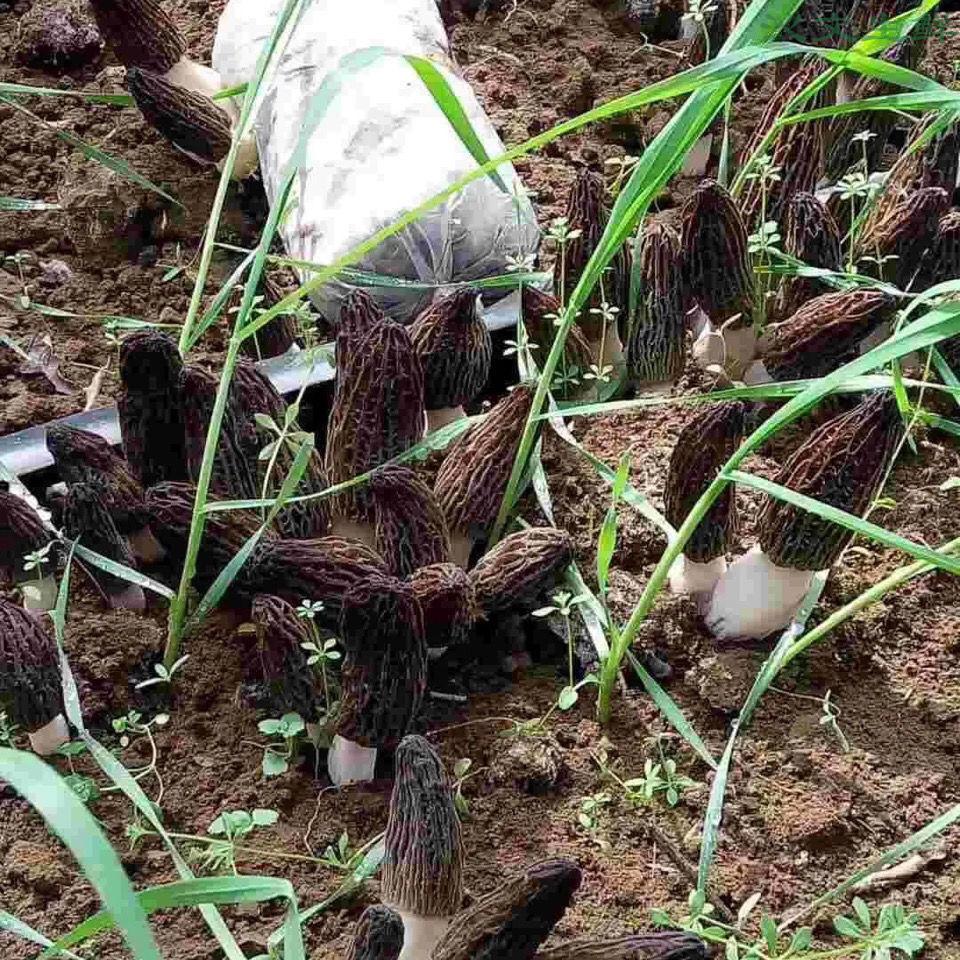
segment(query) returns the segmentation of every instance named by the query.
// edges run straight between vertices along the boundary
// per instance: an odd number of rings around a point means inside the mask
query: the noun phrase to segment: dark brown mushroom
[[[126,540],[120,534],[112,518],[106,502],[106,490],[103,484],[91,482],[70,484],[61,506],[63,532],[70,539],[108,559],[131,569],[135,568],[135,560]],[[146,608],[145,596],[140,586],[95,567],[92,563],[83,563],[84,568],[95,586],[113,609],[128,609],[141,611]]]
[[[241,343],[241,352],[252,360],[261,360],[281,356],[289,352],[293,346],[303,346],[303,336],[297,316],[290,312],[281,312]],[[262,279],[263,307],[273,307],[285,298],[288,292],[274,277],[268,274]]]
[[[408,467],[393,465],[377,470],[369,483],[374,503],[376,549],[392,574],[405,578],[420,567],[444,563],[450,559],[450,539],[443,513],[432,490]]]
[[[398,960],[403,945],[404,933],[403,922],[394,911],[384,905],[376,905],[365,908],[354,930],[354,937],[347,951],[346,960]]]
[[[311,635],[304,620],[290,603],[276,596],[259,593],[253,600],[251,614],[263,679],[267,686],[270,706],[278,715],[290,712],[299,713],[307,722],[314,723],[319,719],[322,694],[315,672],[308,664],[308,654],[302,645],[311,641]]]
[[[479,608],[485,617],[510,608],[532,604],[557,581],[573,558],[573,542],[566,532],[552,527],[526,529],[507,536],[479,560],[470,575]]]
[[[0,708],[13,725],[23,728],[28,734],[32,749],[40,755],[50,755],[70,739],[64,715],[59,654],[55,642],[38,619],[28,611],[0,597]]]
[[[938,225],[937,236],[932,255],[924,264],[918,283],[918,289],[924,289],[930,286],[960,277],[960,210],[953,209],[941,217]]]
[[[475,593],[470,576],[460,567],[453,563],[438,563],[416,569],[408,578],[423,611],[428,647],[433,651],[443,651],[449,647],[468,643],[479,613]]]
[[[533,398],[533,387],[522,383],[494,406],[483,421],[475,425],[451,446],[437,474],[434,490],[450,530],[453,560],[466,568],[475,541],[485,537],[496,518],[510,475]]]
[[[475,288],[465,287],[440,296],[416,317],[410,328],[410,335],[423,369],[424,381],[424,404],[426,409],[428,434],[465,415],[464,407],[479,396],[488,379],[492,356],[492,345],[489,331],[478,308],[478,292]]]
[[[460,909],[463,896],[464,851],[453,791],[440,758],[429,742],[421,736],[406,736],[396,751],[396,771],[386,830],[381,895],[385,903],[398,913],[404,924],[403,958],[428,957]]]
[[[686,320],[683,299],[683,275],[678,238],[670,228],[658,222],[648,222],[644,227],[639,256],[640,289],[638,294],[636,315],[632,317],[627,347],[628,369],[631,380],[642,391],[669,389],[683,372],[686,358]]]
[[[531,960],[564,914],[581,883],[582,875],[576,864],[567,859],[543,860],[529,867],[521,874],[503,881],[493,892],[481,898],[458,916],[431,956],[431,960]]]
[[[859,343],[893,315],[896,302],[881,290],[862,288],[849,291],[825,294],[808,301],[789,319],[768,327],[760,343],[763,367],[769,376],[779,381],[820,377],[830,373],[856,354]]]
[[[336,734],[328,754],[327,765],[331,779],[336,785],[373,779],[377,748],[394,746],[408,733],[419,711],[426,686],[427,652],[422,611],[411,586],[383,574],[373,573],[356,582],[342,597],[339,634],[346,652],[341,673],[342,696]]]
[[[705,960],[709,955],[706,943],[693,933],[674,931],[640,934],[609,940],[576,939],[552,948],[543,948],[536,955],[536,960]]]
[[[137,67],[160,74],[166,74],[186,55],[186,42],[170,17],[156,0],[89,0],[101,34],[113,53],[124,66]]]
[[[679,434],[671,456],[664,495],[664,516],[676,528],[680,527],[693,507],[742,441],[745,407],[740,401],[712,404],[696,412]],[[670,572],[670,584],[675,593],[703,596],[709,594],[727,567],[725,554],[737,532],[738,522],[734,485],[728,484],[698,525]]]
[[[759,519],[759,544],[735,562],[717,584],[706,622],[720,638],[762,637],[789,624],[811,583],[815,571],[830,569],[854,535],[850,530],[774,497],[767,497]],[[830,420],[818,429],[787,459],[776,479],[777,484],[855,515],[861,515],[877,494],[903,431],[895,398],[888,390],[871,394],[854,409]]]
[[[543,365],[552,348],[558,329],[556,322],[560,319],[562,309],[559,300],[553,295],[525,283],[522,289],[522,312],[524,325],[531,345],[535,350],[534,357],[539,366]],[[555,375],[556,381],[552,388],[560,397],[569,398],[586,392],[584,376],[589,370],[592,359],[590,344],[579,326],[573,325],[568,332],[564,345],[564,353]]]
[[[145,488],[167,481],[187,481],[187,473],[184,423],[179,388],[183,365],[175,343],[163,333],[148,331],[133,333],[124,340],[120,349],[120,369],[121,389],[118,401],[118,410],[124,454],[134,476]]]
[[[27,556],[31,554],[40,554],[55,537],[45,526],[34,508],[20,497],[5,491],[0,491],[0,571],[8,581],[23,585],[24,605],[29,609],[40,611],[52,610],[56,604],[57,586],[54,574],[56,555],[50,551],[44,560],[38,557],[39,565],[26,570]]]

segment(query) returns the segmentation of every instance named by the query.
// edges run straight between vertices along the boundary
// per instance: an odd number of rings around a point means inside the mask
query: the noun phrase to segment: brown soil
[[[715,896],[731,910],[759,890],[762,909],[778,916],[824,891],[956,802],[960,786],[960,585],[955,578],[929,574],[842,627],[781,678],[743,736],[731,778],[714,882]],[[613,723],[603,732],[592,719],[592,695],[550,723],[550,741],[503,740],[511,726],[488,718],[532,719],[545,713],[562,683],[563,651],[543,642],[538,665],[491,692],[472,693],[465,707],[432,700],[423,718],[449,764],[469,756],[477,773],[463,788],[471,811],[465,822],[470,897],[495,888],[504,872],[548,855],[576,858],[586,872],[582,891],[555,936],[625,931],[647,926],[653,906],[680,913],[691,883],[657,837],[667,835],[687,863],[694,863],[711,775],[641,693],[617,699]],[[0,106],[0,195],[61,202],[65,210],[0,216],[0,254],[27,253],[24,263],[0,269],[0,294],[71,311],[80,317],[50,317],[0,299],[0,333],[24,344],[48,334],[64,375],[80,390],[115,354],[97,316],[114,315],[179,322],[191,296],[191,266],[217,180],[165,146],[131,110],[36,98],[27,103],[39,116],[115,153],[181,200],[187,212],[164,209],[155,197],[125,187],[11,108]],[[309,760],[279,779],[261,778],[257,711],[249,694],[249,657],[231,619],[222,614],[190,642],[172,704],[154,692],[136,691],[163,643],[164,607],[156,605],[145,618],[107,612],[79,577],[68,623],[68,648],[91,729],[132,768],[145,761],[144,738],[122,749],[108,722],[134,707],[149,717],[166,710],[171,722],[157,731],[165,824],[172,831],[199,835],[222,810],[263,807],[279,810],[279,824],[254,834],[250,844],[292,854],[319,854],[344,831],[356,845],[384,829],[389,782],[335,793],[314,777]],[[452,29],[456,53],[508,144],[518,142],[594,104],[668,75],[676,58],[642,46],[610,5],[569,0],[524,0],[481,23],[460,22]],[[686,600],[664,597],[641,632],[640,644],[671,664],[668,688],[717,757],[742,699],[765,655],[760,649],[718,649]],[[0,904],[50,937],[61,934],[99,908],[94,891],[27,803],[0,789]],[[895,502],[881,522],[907,537],[936,546],[957,532],[958,491],[940,491],[941,482],[960,473],[960,450],[941,435],[925,435],[895,470],[886,494]],[[575,166],[639,151],[671,115],[669,103],[561,141],[519,165],[546,218],[559,215]],[[633,485],[659,503],[668,455],[689,411],[670,408],[580,421],[574,430],[582,444],[612,465],[629,450]],[[871,894],[872,903],[895,899],[920,913],[932,958],[960,958],[960,836],[946,835],[946,856],[890,894]],[[574,533],[581,569],[588,572],[609,494],[588,464],[552,437],[543,452],[560,525]],[[631,808],[602,775],[594,759],[602,739],[621,776],[639,776],[661,733],[663,748],[697,784],[676,807]],[[58,394],[43,376],[21,374],[16,356],[0,347],[0,431],[7,433],[82,408],[83,394]],[[121,89],[107,56],[68,74],[50,75],[17,63],[18,27],[33,3],[0,4],[0,79],[68,88]],[[622,514],[610,598],[617,616],[626,617],[664,547],[663,536],[629,509]],[[129,804],[114,793],[92,805],[138,888],[177,879],[168,857],[154,838],[128,850]],[[904,562],[901,555],[859,542],[831,579],[820,609],[834,610]],[[155,916],[155,934],[169,960],[212,960],[220,954],[196,910]],[[353,920],[378,893],[374,882],[355,900],[319,915],[306,929],[312,960],[343,956]],[[320,865],[245,856],[239,869],[290,878],[304,909],[333,892],[341,876]],[[223,911],[243,950],[255,956],[283,917],[280,905]],[[179,0],[168,4],[199,58],[207,56],[221,1]],[[581,800],[605,789],[613,797],[590,832],[576,822]],[[244,241],[256,228],[238,196],[231,201],[226,232]],[[734,135],[742,142],[771,80],[740,106]],[[822,697],[829,690],[850,751],[820,722]],[[37,952],[22,941],[0,933],[3,957],[20,960]],[[94,955],[105,960],[127,956],[117,935],[98,940]],[[749,466],[768,475],[783,456],[777,445]],[[744,545],[752,542],[750,498],[745,497]],[[100,397],[111,397],[115,380],[108,374]],[[206,347],[215,354],[223,334],[213,333]],[[155,797],[160,784],[149,776],[143,786]],[[164,283],[170,265],[186,269]]]

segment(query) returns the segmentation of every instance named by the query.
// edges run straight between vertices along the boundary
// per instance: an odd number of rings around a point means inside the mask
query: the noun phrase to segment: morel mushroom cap
[[[529,384],[521,384],[494,406],[483,421],[474,426],[451,446],[437,474],[434,489],[452,536],[454,559],[464,567],[468,561],[472,538],[484,537],[495,519],[511,473],[514,460],[532,403],[533,389]]]
[[[428,416],[428,430],[432,431],[464,415],[464,406],[476,398],[487,384],[492,356],[492,345],[489,331],[478,309],[478,294],[475,289],[467,287],[439,297],[417,316],[410,328],[410,335],[423,369],[424,379],[424,402]]]
[[[834,217],[817,197],[810,193],[801,192],[793,195],[786,205],[784,217],[784,248],[787,253],[809,266],[836,271],[842,269],[840,229]],[[797,277],[784,277],[778,292],[775,307],[776,316],[783,318],[791,315],[803,304],[818,294],[827,292],[826,286],[816,279]]]
[[[713,404],[697,412],[680,433],[671,456],[664,495],[665,517],[675,528],[679,528],[696,502],[715,479],[724,464],[736,450],[742,439],[745,408],[740,401]],[[708,594],[726,568],[725,553],[738,527],[734,486],[729,483],[696,529],[671,572],[671,586],[676,593]]]
[[[47,529],[34,509],[21,498],[9,492],[0,490],[0,566],[9,580],[16,582],[36,577],[36,573],[24,570],[24,559],[27,554],[34,553],[45,547],[54,537]]]
[[[787,625],[800,605],[816,571],[829,569],[854,535],[849,530],[777,499],[769,497],[759,519],[759,544],[735,562],[717,584],[706,621],[717,637],[762,637]],[[854,409],[825,423],[785,462],[777,478],[778,484],[853,514],[861,514],[877,493],[903,429],[894,397],[888,392],[878,392],[868,397]]]
[[[526,529],[507,536],[488,553],[482,557],[470,574],[479,608],[486,617],[499,611],[533,602],[556,581],[573,559],[573,548],[571,539],[565,531],[550,527]]]
[[[442,649],[468,642],[479,614],[473,583],[469,575],[460,567],[453,563],[438,563],[416,569],[408,579],[422,608],[428,645],[431,650]]]
[[[386,315],[371,295],[361,289],[354,289],[341,301],[339,321],[336,330],[336,361],[339,369],[346,369],[351,366],[354,358],[352,348],[360,342],[364,336],[386,319]]]
[[[160,4],[152,0],[89,0],[102,37],[116,57],[127,67],[137,67],[161,74],[167,73],[185,55],[186,45],[183,36]]]
[[[536,960],[705,960],[709,955],[706,944],[696,934],[674,931],[640,934],[606,941],[597,941],[584,938],[571,941],[556,947],[541,949],[536,955]]]
[[[256,499],[259,494],[255,467],[258,444],[253,422],[245,417],[234,394],[231,390],[223,415],[209,488],[212,494],[223,499]],[[183,413],[187,468],[189,480],[195,484],[200,475],[208,431],[218,389],[218,379],[198,367],[186,366],[181,373],[180,394]]]
[[[0,597],[0,707],[12,724],[22,727],[28,732],[33,749],[44,756],[52,753],[70,737],[64,719],[59,656],[55,643],[38,619],[22,608]]]
[[[340,483],[367,472],[402,453],[421,439],[424,431],[423,378],[421,366],[408,331],[398,323],[384,319],[372,325],[365,335],[355,337],[352,332],[358,324],[354,322],[338,337],[338,345],[344,344],[345,362],[339,358],[333,405],[329,420],[326,453],[326,473],[331,484]],[[373,510],[368,491],[359,488],[338,496],[335,512],[353,523],[371,523]],[[368,535],[363,530],[351,531],[365,540]]]
[[[359,541],[331,536],[306,540],[274,540],[260,544],[249,566],[247,576],[258,592],[269,592],[297,605],[305,598],[322,601],[325,609],[317,621],[330,629],[337,629],[340,615],[340,604],[345,593],[362,580],[387,573],[383,561],[373,550]]]
[[[72,540],[78,540],[85,547],[128,568],[135,568],[135,560],[126,541],[119,532],[107,506],[105,485],[94,482],[71,484],[61,506],[64,532]],[[141,587],[90,565],[85,565],[88,576],[113,609],[144,610],[147,604]]]
[[[202,587],[209,586],[261,525],[259,515],[249,511],[211,512],[206,518],[202,545],[197,560],[197,584]],[[180,483],[163,483],[147,489],[146,504],[151,516],[151,527],[166,550],[177,557],[183,557],[186,551],[197,488],[190,484]],[[268,580],[260,586],[252,586],[255,564],[252,559],[241,569],[232,586],[233,592],[239,596],[250,596],[254,593],[272,589],[272,585]],[[268,529],[262,534],[258,549],[266,550],[277,536]],[[311,594],[302,593],[296,597],[296,602]]]
[[[920,289],[960,276],[960,210],[953,209],[941,217],[938,225],[936,241],[932,256],[925,262],[918,285]]]
[[[649,222],[645,225],[640,250],[640,264],[641,288],[637,304],[637,314],[632,319],[627,347],[628,367],[631,379],[642,388],[651,385],[672,385],[682,374],[685,363],[686,320],[683,299],[683,280],[678,237],[665,224]]]
[[[528,337],[537,350],[535,358],[541,366],[551,350],[558,330],[555,320],[559,319],[562,309],[559,300],[553,295],[528,284],[523,284],[521,296],[523,321]],[[559,370],[563,382],[561,395],[568,396],[575,392],[567,389],[568,382],[576,385],[582,383],[584,374],[588,372],[592,361],[590,344],[580,327],[575,325],[570,328],[564,344],[564,353]]]
[[[782,207],[796,192],[813,192],[822,175],[824,164],[824,148],[823,125],[817,121],[781,127],[773,143],[770,153],[773,166],[779,170],[779,179],[764,185],[759,178],[747,180],[741,199],[743,218],[748,228],[758,228],[765,195],[766,199],[765,213],[768,220],[780,220]],[[741,163],[745,164],[761,146],[765,138],[778,122],[787,104],[827,69],[819,59],[812,58],[786,80],[770,98],[759,123],[741,156]],[[825,91],[821,91],[806,108],[811,109],[825,105]]]
[[[241,352],[255,360],[277,357],[287,353],[294,345],[303,346],[303,340],[297,317],[289,313],[280,313],[241,343]],[[274,277],[265,274],[262,283],[266,306],[274,306],[286,297],[287,291]]]
[[[894,300],[880,290],[858,289],[844,292],[825,294],[807,302],[789,319],[769,327],[761,340],[764,368],[774,380],[785,380],[822,377],[831,372],[856,353],[859,343],[894,312]]]
[[[464,855],[459,818],[456,811],[453,792],[440,758],[429,742],[420,736],[406,736],[396,751],[396,773],[385,836],[385,854],[382,878],[382,899],[403,918],[405,930],[403,957],[428,957],[454,915],[459,911],[463,895]]]
[[[121,390],[118,400],[118,410],[124,454],[134,476],[145,488],[166,481],[186,481],[187,474],[184,427],[179,388],[183,365],[175,343],[165,334],[149,331],[135,333],[124,339],[120,349],[120,368]]]
[[[377,748],[393,745],[407,734],[419,710],[426,687],[427,653],[422,611],[411,586],[388,576],[374,573],[359,581],[343,595],[340,616],[340,636],[346,651],[341,674],[342,697],[337,732],[328,755],[328,773],[337,785],[372,778]]]
[[[309,722],[316,722],[319,717],[318,704],[320,697],[315,671],[307,664],[308,656],[302,645],[312,639],[305,622],[290,603],[277,596],[258,594],[253,600],[250,617],[254,627],[263,678],[268,687],[271,703],[280,713],[297,712]]]
[[[736,325],[742,327],[751,324],[753,305],[753,283],[750,269],[746,226],[737,206],[725,188],[713,180],[704,180],[684,204],[682,210],[682,248],[687,306],[697,304],[718,327],[739,313],[741,318]]]
[[[431,960],[531,960],[564,914],[580,884],[582,877],[580,869],[570,860],[556,859],[543,861],[528,868],[524,873],[501,884],[494,892],[482,898],[458,916],[431,956]]]
[[[401,919],[394,911],[384,905],[375,905],[367,908],[361,916],[355,928],[353,941],[348,949],[346,960],[398,960],[404,942],[404,927]]]

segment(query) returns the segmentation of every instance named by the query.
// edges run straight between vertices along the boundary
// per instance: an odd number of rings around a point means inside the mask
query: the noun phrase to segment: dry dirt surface
[[[916,580],[840,628],[780,678],[743,736],[730,780],[713,885],[713,899],[731,911],[759,891],[763,910],[779,916],[808,902],[948,808],[960,795],[960,580],[936,573]],[[474,775],[464,784],[468,898],[488,892],[506,872],[545,856],[570,855],[585,869],[584,885],[555,938],[643,929],[654,907],[683,912],[712,773],[674,733],[642,691],[617,698],[612,725],[602,731],[593,720],[592,694],[550,722],[548,738],[511,738],[516,723],[543,715],[564,680],[565,652],[541,630],[535,666],[514,676],[449,676],[438,688],[470,696],[466,703],[433,699],[421,720],[449,764],[469,757]],[[0,104],[0,195],[46,200],[61,209],[29,214],[0,214],[0,255],[7,257],[0,272],[0,333],[26,347],[48,339],[69,392],[58,392],[45,375],[24,372],[22,359],[0,344],[0,431],[7,433],[83,408],[85,386],[106,366],[100,402],[113,395],[116,350],[104,332],[103,315],[179,323],[190,299],[194,258],[217,178],[167,147],[132,110],[59,99],[26,101],[42,124]],[[68,649],[92,730],[132,769],[149,759],[145,737],[123,747],[109,722],[135,708],[148,718],[164,711],[170,721],[156,731],[157,769],[142,785],[161,801],[168,830],[201,835],[222,810],[269,808],[279,812],[279,823],[252,835],[250,845],[288,858],[244,854],[238,869],[289,878],[304,909],[320,901],[341,883],[341,873],[313,861],[345,831],[355,846],[384,829],[390,781],[336,793],[308,758],[282,777],[263,780],[257,720],[267,716],[251,694],[250,651],[229,615],[218,615],[189,644],[173,697],[136,689],[163,643],[166,608],[153,604],[146,617],[107,612],[79,576],[67,630]],[[629,30],[615,5],[574,0],[519,0],[479,22],[459,20],[451,27],[456,55],[507,143],[515,143],[591,106],[670,74],[678,62],[671,44],[653,50]],[[686,599],[662,599],[637,642],[671,667],[665,685],[718,758],[739,706],[767,651],[758,647],[718,648]],[[0,785],[0,906],[54,938],[98,910],[98,897],[28,804]],[[940,486],[960,473],[958,445],[944,435],[923,432],[892,474],[882,524],[919,542],[937,546],[957,533],[960,491]],[[546,220],[559,214],[576,167],[639,151],[670,117],[673,103],[584,131],[519,164]],[[660,505],[667,459],[690,408],[670,406],[578,422],[575,432],[582,445],[612,466],[628,451],[633,485]],[[894,899],[919,913],[932,958],[960,958],[960,839],[955,830],[923,871],[873,902]],[[575,450],[548,436],[543,455],[560,525],[573,532],[581,570],[590,571],[609,491]],[[63,72],[40,71],[18,61],[24,25],[36,3],[0,3],[0,79],[70,89],[121,90],[121,78],[107,53]],[[610,600],[618,616],[627,616],[664,547],[663,535],[628,508],[621,514]],[[131,808],[117,793],[104,793],[92,806],[138,888],[177,879],[169,858],[155,837],[128,843]],[[675,805],[632,806],[597,766],[601,749],[623,779],[636,776],[663,751],[694,784]],[[849,551],[827,587],[821,610],[832,611],[905,562],[902,556],[862,541]],[[158,914],[153,925],[165,959],[213,960],[221,955],[196,910]],[[378,892],[373,881],[355,898],[318,915],[306,929],[311,960],[343,957],[352,923]],[[182,202],[183,210],[119,183],[53,135],[62,128],[119,156]],[[220,0],[174,0],[167,4],[200,59],[208,57]],[[280,904],[223,911],[244,952],[255,956],[283,918]],[[258,228],[256,191],[231,197],[224,234],[246,243]],[[733,139],[742,143],[773,80],[764,76],[738,108]],[[748,465],[771,476],[797,434]],[[128,956],[118,936],[100,938],[90,955],[109,960]],[[37,953],[22,941],[0,933],[0,956],[21,960]],[[941,80],[953,77],[951,50],[934,50],[931,67]],[[589,828],[578,819],[584,799],[603,794]],[[821,722],[826,691],[837,710],[839,732]],[[750,497],[744,497],[743,544],[752,542]],[[20,308],[22,296],[70,316]],[[214,357],[223,344],[216,331],[204,348]],[[75,770],[91,775],[92,764],[79,756]],[[527,520],[539,519],[532,501],[524,501]],[[227,259],[217,262],[217,278],[232,267]],[[682,387],[697,387],[693,371]]]

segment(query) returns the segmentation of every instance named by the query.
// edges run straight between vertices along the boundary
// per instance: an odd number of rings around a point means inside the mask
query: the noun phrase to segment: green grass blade
[[[69,951],[55,948],[53,942],[16,917],[0,909],[0,930],[21,938],[38,946],[49,948],[54,948],[50,956],[55,957],[65,956],[74,960],[83,960],[75,954]]]
[[[48,202],[0,196],[0,212],[30,212],[57,210],[62,209],[60,203],[49,203]]]
[[[104,835],[98,823],[83,803],[54,770],[34,755],[6,748],[0,748],[0,777],[16,790],[40,815],[51,829],[71,851],[117,925],[134,956],[139,960],[162,960],[144,912],[116,853]]]
[[[131,106],[135,103],[129,94],[109,94],[93,91],[77,91],[27,85],[8,82],[0,82],[0,95],[13,97],[28,96],[36,96],[45,98],[54,97],[64,97],[84,100],[89,103],[119,106]]]
[[[175,595],[171,589],[137,570],[125,566],[90,550],[78,543],[76,547],[76,555],[89,564],[128,582],[138,585],[168,599],[172,599]]]
[[[901,551],[912,557],[932,564],[954,575],[960,575],[960,561],[944,556],[936,551],[919,544],[854,515],[761,477],[738,470],[724,471],[723,475],[728,481],[751,487],[846,528],[859,535]]]

